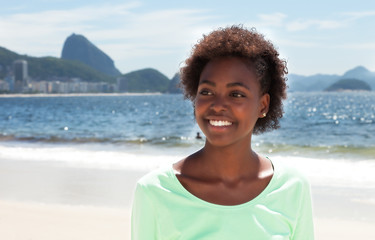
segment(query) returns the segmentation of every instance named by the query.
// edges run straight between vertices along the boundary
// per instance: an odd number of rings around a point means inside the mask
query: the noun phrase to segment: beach
[[[36,239],[40,240],[49,239],[75,239],[79,240],[90,239],[130,239],[130,209],[132,193],[137,179],[145,173],[144,171],[110,170],[101,170],[63,166],[46,162],[33,162],[0,160],[0,239],[15,240]]]
[[[18,202],[0,201],[0,210],[1,214],[0,221],[0,235],[2,239],[15,240],[35,239],[44,240],[64,240],[68,239],[75,240],[101,240],[99,239],[125,240],[130,239],[130,210],[122,208],[113,208],[82,206],[61,205]],[[357,239],[369,240],[374,239],[374,221],[363,221],[334,218],[329,218],[315,217],[314,221],[315,225],[315,239],[321,240],[336,239],[346,240]]]
[[[43,161],[37,162],[0,160],[0,238],[10,240],[36,239],[40,240],[55,239],[75,239],[80,240],[91,239],[130,239],[130,226],[131,200],[136,181],[149,170],[128,170],[124,168],[119,170],[109,169],[87,168]],[[316,239],[354,239],[369,240],[375,238],[373,230],[375,223],[375,193],[373,189],[362,189],[328,186],[317,183],[312,179],[313,202]]]
[[[128,209],[120,208],[91,207],[87,206],[77,206],[63,205],[45,204],[18,202],[0,201],[0,211],[1,215],[0,220],[0,235],[1,239],[17,240],[34,239],[45,240],[49,239],[60,240],[82,240],[86,239],[95,240],[105,239],[122,240],[130,239],[130,221]]]

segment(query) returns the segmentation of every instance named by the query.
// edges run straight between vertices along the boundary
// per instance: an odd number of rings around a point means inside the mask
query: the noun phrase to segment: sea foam
[[[19,144],[21,143],[12,144],[8,143],[0,145],[0,160],[5,161],[17,161],[40,162],[48,164],[54,164],[65,167],[80,168],[87,168],[109,170],[120,170],[149,171],[163,165],[172,164],[199,149],[185,148],[162,148],[138,145],[136,146],[119,146],[95,144],[79,145],[63,145],[29,144]],[[315,158],[300,156],[294,156],[272,154],[268,154],[271,160],[282,162],[294,167],[307,176],[314,185],[338,187],[375,188],[375,161],[371,159],[352,160],[348,159],[324,158]]]

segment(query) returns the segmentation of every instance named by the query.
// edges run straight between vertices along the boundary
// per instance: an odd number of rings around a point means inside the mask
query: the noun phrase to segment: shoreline
[[[0,94],[0,98],[16,98],[41,97],[73,97],[102,96],[141,96],[156,95],[160,95],[164,94],[159,92],[149,93],[130,93],[126,92],[128,93],[41,93],[29,94],[25,93],[17,94]]]

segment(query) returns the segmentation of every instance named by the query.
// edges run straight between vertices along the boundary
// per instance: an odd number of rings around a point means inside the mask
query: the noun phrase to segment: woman
[[[251,147],[252,134],[258,134],[279,127],[279,120],[283,115],[282,100],[286,98],[285,75],[287,71],[285,61],[279,59],[279,55],[272,44],[254,30],[247,30],[239,25],[213,31],[194,46],[191,56],[185,61],[186,65],[181,68],[181,82],[185,92],[185,97],[192,100],[197,123],[206,137],[205,145],[201,150],[170,166],[156,170],[146,175],[138,182],[133,203],[132,222],[132,239],[216,239],[313,239],[313,231],[310,190],[307,180],[294,170],[260,155],[253,151]]]

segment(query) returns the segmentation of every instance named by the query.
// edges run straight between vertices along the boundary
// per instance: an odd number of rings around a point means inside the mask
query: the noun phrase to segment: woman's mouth
[[[220,120],[209,120],[210,125],[217,127],[224,127],[232,125],[233,123],[228,121]]]

